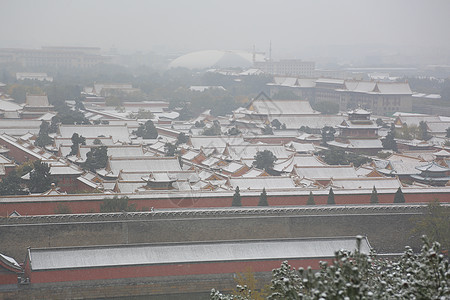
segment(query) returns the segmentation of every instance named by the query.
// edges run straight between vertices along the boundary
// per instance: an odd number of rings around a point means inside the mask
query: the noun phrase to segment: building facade
[[[303,61],[298,59],[287,59],[283,60],[277,61],[268,60],[270,61],[256,62],[254,64],[255,68],[257,68],[268,74],[280,75],[289,76],[295,76],[310,77],[314,76],[315,64],[314,62]]]
[[[25,67],[67,67],[86,68],[94,66],[98,64],[108,62],[110,58],[100,54],[100,48],[94,47],[43,47],[39,49],[4,48],[0,50],[0,63],[7,63],[16,62],[21,64]]]

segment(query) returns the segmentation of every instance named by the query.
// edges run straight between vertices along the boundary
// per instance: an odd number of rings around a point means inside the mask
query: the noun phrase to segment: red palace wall
[[[26,267],[25,275],[30,278],[31,284],[69,281],[100,280],[128,278],[151,277],[176,276],[208,274],[221,274],[251,271],[254,272],[269,272],[276,268],[280,267],[282,260],[265,260],[261,261],[221,262],[192,263],[186,264],[148,265],[121,266],[93,268],[73,269],[38,271],[31,271]],[[319,261],[325,261],[332,262],[332,258],[318,259],[297,259],[289,260],[289,264],[295,268],[311,266],[315,270],[319,269]]]
[[[11,151],[9,151],[7,156],[11,158],[14,158],[17,162],[22,163],[29,161],[33,161],[37,159],[32,155],[20,149],[15,146],[0,139],[0,145],[2,145],[9,149]]]
[[[71,213],[94,213],[100,211],[100,205],[103,200],[78,200],[64,201],[65,196],[61,196],[61,200],[45,201],[45,196],[33,198],[33,200],[28,202],[20,202],[20,197],[16,196],[17,202],[0,202],[0,216],[6,216],[15,210],[22,215],[43,215],[54,214],[58,206],[66,206],[70,209]],[[223,197],[197,197],[153,199],[133,199],[132,195],[129,204],[135,204],[137,210],[148,210],[152,207],[156,209],[169,208],[183,208],[230,207],[232,200],[232,195]],[[404,193],[406,203],[424,203],[433,201],[436,199],[441,202],[450,202],[450,193]],[[308,199],[308,195],[300,195],[270,196],[269,192],[268,199],[269,206],[287,206],[306,205]],[[335,201],[337,205],[364,204],[370,204],[370,194],[353,194],[349,195],[335,194]],[[242,206],[257,206],[259,201],[259,196],[250,197],[242,196]],[[394,193],[385,194],[379,193],[378,195],[379,203],[393,203]],[[323,205],[327,204],[327,195],[316,195],[314,198],[316,205]],[[112,196],[105,195],[105,198],[111,198]]]
[[[0,269],[0,285],[6,285],[13,284],[17,284],[18,280],[18,278],[17,280],[18,274],[13,272],[2,272]]]

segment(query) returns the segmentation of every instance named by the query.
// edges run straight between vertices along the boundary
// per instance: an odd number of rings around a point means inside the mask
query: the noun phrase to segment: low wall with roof
[[[0,198],[0,216],[6,217],[15,210],[22,215],[42,215],[55,214],[63,208],[73,213],[93,213],[100,212],[100,206],[104,198],[111,198],[113,195],[95,194],[82,194],[80,195],[42,196],[13,196]],[[139,211],[149,211],[152,207],[156,209],[224,207],[231,207],[233,192],[213,192],[169,193],[139,194],[122,194],[117,196],[126,196],[130,198],[129,204],[134,204]],[[412,190],[404,189],[405,203],[425,203],[437,200],[441,202],[450,202],[450,189],[418,189]],[[274,192],[268,191],[268,202],[270,206],[287,206],[306,205],[310,192],[304,189],[297,192],[290,191],[284,192]],[[360,191],[350,190],[352,191],[335,191],[335,202],[342,205],[361,204],[369,204],[371,194],[370,190]],[[241,191],[242,205],[246,207],[257,206],[259,201],[259,192],[253,192]],[[393,203],[396,190],[378,191],[379,203]],[[315,191],[314,200],[317,205],[327,205],[328,191]]]
[[[24,261],[27,247],[39,248],[47,247],[98,245],[169,242],[223,240],[323,237],[366,235],[374,248],[380,252],[402,252],[404,246],[409,245],[417,248],[420,244],[420,234],[413,235],[412,229],[415,225],[415,218],[423,213],[424,207],[412,209],[400,205],[394,207],[384,206],[374,209],[356,209],[351,207],[317,208],[299,210],[271,209],[266,213],[257,209],[239,210],[224,210],[200,211],[190,213],[173,211],[165,212],[125,214],[101,214],[89,219],[89,215],[67,216],[67,219],[30,217],[15,223],[3,222],[0,226],[0,235],[3,241],[0,247],[1,252],[20,261]]]

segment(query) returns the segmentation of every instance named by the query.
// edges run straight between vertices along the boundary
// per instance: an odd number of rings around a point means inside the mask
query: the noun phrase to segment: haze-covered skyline
[[[3,30],[0,47],[38,48],[42,46],[95,46],[107,51],[113,46],[123,53],[138,51],[155,51],[159,53],[180,53],[208,49],[232,49],[251,50],[254,44],[257,51],[268,52],[270,40],[272,42],[273,56],[298,58],[328,55],[339,55],[339,50],[358,49],[370,55],[370,51],[382,51],[388,55],[407,54],[439,56],[448,56],[450,41],[448,37],[450,1],[441,0],[425,1],[416,0],[410,1],[403,0],[359,1],[354,0],[332,1],[325,0],[313,1],[239,1],[235,0],[223,1],[205,0],[183,1],[179,0],[167,1],[128,1],[100,0],[96,1],[40,0],[2,0],[2,14],[0,25]]]

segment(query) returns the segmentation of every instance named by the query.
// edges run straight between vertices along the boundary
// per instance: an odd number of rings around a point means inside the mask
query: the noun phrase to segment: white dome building
[[[242,51],[232,51],[210,50],[206,50],[204,51],[199,51],[190,53],[179,57],[172,61],[169,65],[170,68],[174,68],[181,67],[191,69],[225,68],[232,68],[236,67],[247,68],[253,66],[253,53]],[[261,54],[255,54],[255,61],[264,61],[264,56]]]

